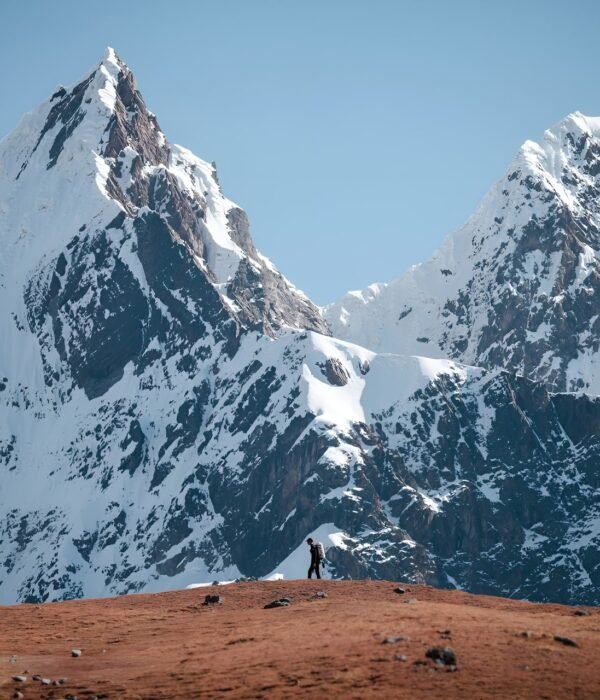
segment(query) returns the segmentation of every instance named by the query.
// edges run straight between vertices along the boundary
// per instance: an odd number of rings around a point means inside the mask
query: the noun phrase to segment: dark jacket
[[[311,565],[314,565],[320,562],[319,550],[316,544],[312,543],[310,546],[311,560]]]

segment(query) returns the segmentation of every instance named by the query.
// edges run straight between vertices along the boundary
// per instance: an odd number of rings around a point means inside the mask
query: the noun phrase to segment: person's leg
[[[315,568],[316,574],[317,579],[321,579],[320,570],[320,564],[319,560],[316,564]]]
[[[311,564],[308,571],[308,579],[312,579],[313,565],[311,562]]]

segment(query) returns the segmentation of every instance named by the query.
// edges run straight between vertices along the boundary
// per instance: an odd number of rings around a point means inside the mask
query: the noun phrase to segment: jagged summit
[[[68,88],[61,88],[22,121],[15,131],[0,143],[0,185],[13,205],[0,210],[2,234],[20,250],[25,275],[44,256],[58,255],[76,234],[81,238],[80,227],[94,221],[94,232],[106,227],[139,226],[156,214],[173,240],[185,245],[197,266],[202,269],[221,296],[230,314],[243,326],[259,326],[270,332],[281,326],[305,327],[328,333],[316,307],[277,272],[274,266],[254,248],[245,213],[221,193],[213,165],[201,160],[185,148],[168,143],[154,115],[147,109],[133,75],[114,50],[108,47],[101,62],[80,81]],[[8,255],[7,266],[15,265]]]
[[[125,65],[121,58],[117,54],[114,48],[108,45],[105,50],[102,58],[100,63],[111,64],[118,68],[125,66]]]
[[[472,365],[508,369],[546,382],[556,391],[582,390],[600,395],[600,364],[597,359],[600,330],[600,120],[574,112],[545,133],[540,143],[526,141],[502,178],[486,194],[476,212],[461,229],[447,238],[428,262],[414,267],[393,282],[349,294],[326,309],[325,315],[335,335],[382,351],[450,357]]]

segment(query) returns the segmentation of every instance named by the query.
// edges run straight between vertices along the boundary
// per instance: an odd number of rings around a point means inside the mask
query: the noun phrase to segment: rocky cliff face
[[[541,143],[526,142],[502,179],[488,193],[479,208],[460,231],[450,236],[428,262],[413,268],[388,285],[374,285],[361,292],[352,292],[328,308],[325,315],[335,335],[383,351],[453,358],[468,364],[515,371],[544,382],[555,391],[585,391],[600,395],[600,366],[596,361],[600,335],[600,209],[600,120],[574,113],[545,133]]]
[[[333,576],[404,578],[540,600],[598,602],[600,521],[597,503],[600,403],[586,394],[551,394],[541,361],[541,384],[498,369],[480,369],[448,360],[379,353],[331,337],[316,307],[290,284],[253,246],[245,213],[222,195],[212,166],[168,141],[144,104],[127,67],[109,50],[100,65],[72,89],[61,88],[0,144],[0,236],[6,254],[0,262],[0,471],[0,602],[49,600],[168,588],[236,576],[305,575],[305,537],[324,540]],[[487,358],[502,344],[491,333]]]

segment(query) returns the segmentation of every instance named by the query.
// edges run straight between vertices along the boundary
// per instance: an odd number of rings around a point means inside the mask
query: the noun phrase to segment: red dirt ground
[[[395,583],[367,581],[279,581],[234,584],[225,587],[49,604],[0,607],[0,698],[11,698],[17,690],[27,700],[38,698],[136,698],[150,699],[227,698],[469,698],[600,698],[600,608],[587,608],[589,616],[577,616],[573,607],[528,603],[407,584],[403,596],[394,592]],[[430,646],[451,646],[457,655],[458,669],[453,672],[426,659],[425,652]],[[293,598],[291,607],[266,610],[263,605],[282,596]],[[35,673],[51,679],[68,678],[63,686],[44,686],[30,677]],[[201,605],[206,594],[221,594],[224,604],[208,607]],[[573,648],[554,640],[555,634],[571,638],[579,645]],[[387,636],[409,637],[392,644],[382,643]],[[28,677],[25,683],[14,682],[11,677],[22,674]],[[71,657],[73,647],[83,650],[80,659]],[[314,596],[317,590],[327,592],[327,599]],[[442,638],[442,630],[450,630],[451,639]]]

